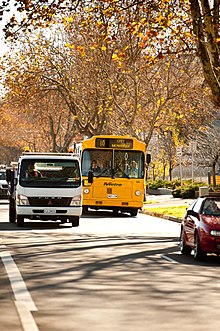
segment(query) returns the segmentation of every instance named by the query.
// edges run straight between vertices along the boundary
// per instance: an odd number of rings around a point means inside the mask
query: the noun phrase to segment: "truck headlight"
[[[135,193],[136,196],[140,196],[141,194],[142,193],[138,190],[136,190]]]
[[[81,206],[81,195],[73,197],[71,201],[70,206]]]
[[[23,205],[25,206],[30,205],[28,198],[24,195],[20,194],[18,194],[17,197],[17,205]]]

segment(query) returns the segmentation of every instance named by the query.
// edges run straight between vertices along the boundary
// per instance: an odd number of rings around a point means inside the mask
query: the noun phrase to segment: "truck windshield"
[[[20,171],[19,182],[21,186],[26,187],[77,187],[81,185],[80,169],[78,160],[69,160],[45,159],[46,160],[38,159],[25,159],[21,161]]]

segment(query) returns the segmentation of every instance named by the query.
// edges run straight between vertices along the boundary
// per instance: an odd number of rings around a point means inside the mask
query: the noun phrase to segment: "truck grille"
[[[30,197],[28,199],[31,207],[32,206],[43,206],[60,207],[66,207],[70,206],[70,205],[72,198],[67,198],[45,197]]]

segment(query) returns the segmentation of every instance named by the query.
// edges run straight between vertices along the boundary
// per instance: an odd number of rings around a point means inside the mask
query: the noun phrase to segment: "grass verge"
[[[186,206],[181,206],[159,207],[147,207],[149,206],[145,207],[145,210],[149,210],[149,211],[158,213],[160,214],[173,216],[178,218],[182,218],[186,210]]]

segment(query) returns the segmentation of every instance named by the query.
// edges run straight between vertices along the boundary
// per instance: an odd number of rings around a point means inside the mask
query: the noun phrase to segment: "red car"
[[[204,197],[200,197],[188,207],[185,214],[181,225],[180,242],[180,250],[182,254],[186,255],[190,255],[192,250],[194,250],[194,256],[195,260],[200,260],[204,259],[207,253],[214,253],[220,256],[220,196],[208,196]]]

